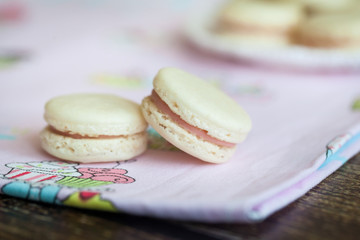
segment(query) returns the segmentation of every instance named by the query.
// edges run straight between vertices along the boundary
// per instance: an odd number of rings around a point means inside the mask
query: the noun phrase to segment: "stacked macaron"
[[[217,17],[216,32],[221,36],[233,42],[250,45],[273,46],[282,46],[290,44],[292,35],[296,27],[302,19],[304,14],[303,9],[301,4],[295,1],[280,1],[258,0],[233,0],[226,3],[226,4],[219,12]]]
[[[310,15],[317,14],[328,14],[337,13],[340,11],[346,11],[351,5],[357,1],[358,0],[297,0],[300,2],[305,5],[305,9]]]
[[[295,0],[291,1],[285,0],[229,0],[218,12],[215,23],[215,34],[230,43],[252,46],[283,47],[294,45],[298,45],[310,47],[330,49],[360,49],[360,2],[353,0],[335,0],[331,1],[323,0]]]
[[[331,49],[346,49],[351,50],[360,48],[360,12],[354,12],[347,12],[332,14],[321,14],[312,16],[307,19],[299,26],[297,34],[297,42],[302,45],[313,47]]]
[[[178,69],[172,68],[165,68],[160,70],[153,81],[154,89],[150,96],[143,99],[141,106],[133,102],[114,95],[100,94],[76,94],[60,96],[52,99],[46,104],[44,117],[48,125],[41,133],[41,144],[44,150],[52,155],[65,160],[80,162],[95,162],[118,161],[130,159],[144,152],[147,146],[147,122],[164,138],[183,151],[207,162],[216,163],[221,163],[229,160],[236,150],[237,143],[243,142],[251,128],[251,121],[247,113],[234,101],[224,93],[211,84],[204,81],[197,77]]]

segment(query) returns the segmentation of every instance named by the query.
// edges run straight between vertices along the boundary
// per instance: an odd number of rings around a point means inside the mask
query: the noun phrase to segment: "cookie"
[[[55,97],[46,103],[44,117],[48,125],[40,132],[41,145],[44,150],[50,154],[61,159],[78,162],[88,163],[89,162],[102,162],[126,160],[134,157],[145,151],[147,144],[147,136],[146,132],[147,124],[142,115],[138,104],[114,95],[100,94],[74,94]]]
[[[334,14],[319,14],[308,18],[299,26],[298,31],[296,35],[297,43],[303,45],[311,47],[333,49],[360,49],[360,12],[353,11],[355,12],[346,12]]]
[[[224,93],[211,84],[191,74],[175,68],[162,68],[155,77],[153,83],[154,88],[150,96],[143,99],[141,107],[144,116],[147,121],[161,136],[180,149],[187,153],[207,162],[216,163],[221,163],[225,162],[231,158],[235,151],[238,143],[244,141],[251,128],[251,121],[249,115],[234,101]]]
[[[291,43],[291,37],[294,30],[304,16],[303,5],[295,1],[244,0],[235,0],[227,3],[220,11],[217,17],[215,32],[220,36],[237,43],[259,46],[283,46]]]
[[[304,4],[307,12],[312,15],[313,14],[334,13],[336,13],[345,10],[351,6],[357,0],[297,0],[300,2]]]

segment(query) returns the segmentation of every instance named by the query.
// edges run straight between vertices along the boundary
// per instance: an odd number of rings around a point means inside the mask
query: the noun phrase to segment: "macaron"
[[[216,17],[215,32],[220,36],[235,43],[259,46],[287,46],[291,41],[291,36],[298,23],[301,21],[304,16],[303,5],[298,2],[294,1],[244,0],[234,0],[226,3],[219,11]]]
[[[40,132],[41,145],[44,150],[50,154],[60,159],[84,163],[118,161],[126,160],[134,157],[144,152],[147,146],[147,136],[146,132],[147,124],[142,115],[139,104],[115,95],[101,94],[84,94],[61,95],[48,101],[45,106],[45,111],[44,118],[49,125]]]
[[[216,163],[222,163],[227,161],[231,158],[235,151],[238,143],[243,142],[251,128],[251,121],[249,115],[233,100],[223,92],[211,84],[193,75],[176,68],[163,68],[158,72],[153,81],[153,89],[151,95],[143,99],[141,107],[144,116],[148,123],[163,137],[168,141],[183,151],[197,158],[207,162]]]
[[[355,12],[345,12],[334,14],[320,14],[310,17],[304,21],[302,23],[299,27],[296,35],[297,43],[303,45],[311,47],[333,49],[347,49],[351,50],[356,49],[360,49],[360,12],[353,11]]]
[[[345,10],[351,6],[354,2],[357,2],[357,0],[297,0],[300,2],[304,4],[307,12],[312,15],[313,14],[336,13]]]

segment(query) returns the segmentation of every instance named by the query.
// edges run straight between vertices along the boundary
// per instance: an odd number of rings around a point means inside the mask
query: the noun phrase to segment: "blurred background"
[[[214,64],[218,70],[225,69],[235,63],[237,68],[253,68],[255,63],[256,71],[261,71],[265,65],[271,65],[273,70],[278,67],[285,71],[296,69],[306,73],[309,69],[316,72],[342,72],[359,68],[359,53],[354,53],[350,56],[316,55],[313,50],[325,48],[326,52],[335,49],[348,49],[349,42],[353,43],[350,52],[356,52],[360,44],[360,9],[358,0],[334,0],[330,1],[292,0],[279,1],[273,0],[241,0],[231,1],[211,0],[207,1],[173,0],[132,1],[128,0],[115,1],[111,0],[84,0],[68,1],[64,0],[36,1],[0,0],[0,53],[1,69],[6,68],[16,63],[33,62],[47,56],[54,58],[45,64],[56,65],[64,71],[72,72],[68,68],[75,64],[79,67],[87,65],[93,69],[111,68],[111,55],[118,57],[117,68],[129,69],[129,63],[135,61],[135,67],[145,71],[150,68],[153,76],[159,67],[173,65],[193,69],[196,64],[197,71],[213,69]],[[314,28],[310,37],[300,37],[293,33],[306,23],[310,26],[304,29]],[[338,28],[344,31],[326,32],[319,36],[314,35],[318,29],[328,29],[327,25],[336,30],[336,23],[340,24]],[[95,67],[98,53],[110,58],[108,62],[99,61],[103,66]],[[325,16],[332,19],[320,20],[320,26],[315,26],[307,20]],[[304,63],[316,57],[319,69]],[[332,20],[333,15],[354,16],[351,20],[344,21],[343,17]],[[296,51],[296,46],[303,46],[302,52]],[[279,53],[280,59],[268,56]],[[329,46],[329,42],[336,42],[335,46]],[[271,52],[261,52],[264,47]],[[349,26],[345,32],[342,25]],[[63,56],[54,57],[58,54]]]
[[[357,0],[340,1],[280,0],[208,0],[204,1],[172,0],[133,1],[129,0],[78,0],[74,1],[56,0],[25,1],[21,0],[0,0],[0,87],[4,93],[0,97],[3,103],[11,101],[15,103],[18,95],[30,96],[37,109],[29,109],[29,118],[33,118],[41,127],[44,123],[42,117],[43,105],[47,100],[57,95],[82,92],[95,92],[119,94],[138,102],[151,91],[152,79],[160,68],[168,66],[177,67],[194,74],[216,85],[237,100],[247,109],[276,98],[275,92],[286,92],[289,86],[307,89],[313,89],[313,95],[320,89],[336,85],[338,81],[356,81],[360,79],[360,55],[358,46],[360,42],[360,15],[356,4]],[[317,21],[304,29],[312,29],[309,33],[317,43],[324,41],[324,46],[306,45],[293,40],[293,34],[304,22],[319,16],[343,16],[336,21]],[[2,112],[14,113],[13,106],[2,104]],[[339,23],[341,27],[328,28]],[[16,107],[23,108],[20,101]],[[306,85],[311,82],[317,86]],[[329,42],[337,43],[333,47]],[[350,20],[345,16],[353,16]]]

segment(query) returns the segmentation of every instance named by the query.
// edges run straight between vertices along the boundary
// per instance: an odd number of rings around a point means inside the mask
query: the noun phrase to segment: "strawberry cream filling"
[[[161,99],[157,93],[153,90],[151,95],[151,99],[161,112],[167,115],[175,122],[180,126],[189,132],[207,141],[220,146],[232,148],[237,144],[234,143],[226,142],[215,138],[209,135],[207,131],[191,125],[186,122],[182,120],[180,116],[173,112],[171,110],[167,104]]]
[[[53,133],[67,137],[68,137],[76,139],[108,139],[115,138],[124,137],[124,135],[105,135],[91,136],[83,135],[67,132],[63,132],[58,130],[51,126],[49,126],[48,129]]]

